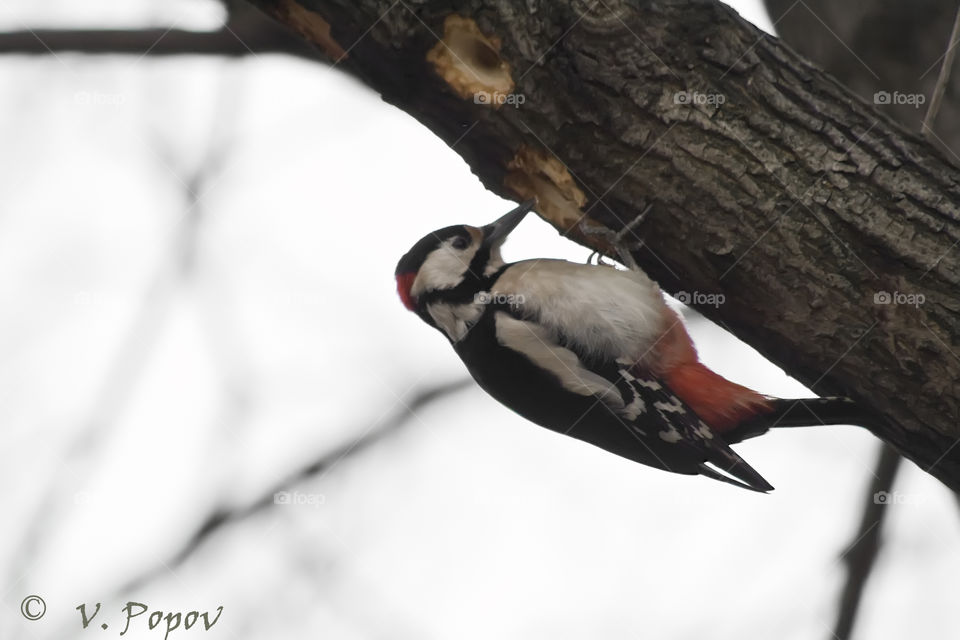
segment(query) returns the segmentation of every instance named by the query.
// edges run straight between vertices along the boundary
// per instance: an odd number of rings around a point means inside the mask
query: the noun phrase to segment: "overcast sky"
[[[336,70],[279,55],[241,59],[58,56],[0,58],[0,352],[0,489],[6,516],[0,539],[0,638],[81,638],[80,604],[103,606],[82,637],[119,635],[129,599],[166,612],[224,611],[210,631],[175,631],[170,638],[552,638],[828,638],[843,574],[840,556],[855,530],[879,443],[850,426],[773,433],[737,448],[778,489],[768,496],[642,467],[525,422],[472,386],[418,410],[395,434],[337,460],[312,480],[286,487],[290,500],[224,526],[181,564],[173,559],[213,509],[247,506],[294,470],[387,424],[420,392],[467,375],[446,341],[401,306],[393,286],[395,260],[427,231],[459,222],[485,224],[512,206],[484,189],[458,156],[419,124]],[[906,463],[886,527],[884,554],[867,592],[859,639],[952,638],[959,568],[957,503],[938,482]],[[0,28],[169,26],[212,29],[223,16],[218,4],[196,0],[6,0],[0,6]],[[801,398],[810,392],[727,333],[691,313],[690,327],[705,362],[730,378],[770,394]],[[588,253],[536,218],[526,220],[505,247],[508,260],[545,256],[584,261]],[[49,610],[41,620],[24,620],[20,602],[32,593],[43,597]],[[134,618],[124,638],[161,638],[145,615]],[[736,7],[762,27],[771,28],[757,2]]]

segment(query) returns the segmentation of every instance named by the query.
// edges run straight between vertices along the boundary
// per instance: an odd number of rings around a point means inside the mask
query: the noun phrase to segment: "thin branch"
[[[36,557],[50,527],[49,522],[52,514],[56,514],[64,495],[72,494],[71,487],[77,487],[77,477],[84,478],[95,468],[95,457],[103,453],[102,445],[112,438],[119,427],[119,419],[141,381],[150,356],[168,318],[172,301],[181,277],[179,266],[182,247],[194,243],[190,236],[196,233],[196,227],[184,218],[173,238],[172,245],[165,253],[146,288],[133,320],[123,329],[115,352],[104,370],[103,379],[94,395],[90,413],[63,449],[62,462],[24,530],[23,547],[18,556],[24,564],[28,558]]]
[[[333,467],[345,458],[354,456],[387,437],[394,434],[407,425],[415,414],[431,403],[471,386],[472,379],[464,378],[421,391],[391,416],[379,422],[377,426],[368,430],[358,439],[352,439],[329,451],[262,490],[254,499],[240,506],[219,506],[212,511],[186,540],[181,549],[172,555],[170,560],[158,563],[155,567],[125,584],[118,592],[126,594],[148,583],[158,575],[166,572],[185,562],[214,534],[226,526],[262,512],[275,505],[275,494],[314,478]]]
[[[0,54],[39,55],[66,52],[89,54],[117,54],[142,55],[148,52],[151,57],[177,55],[212,55],[236,57],[260,54],[279,53],[293,55],[319,61],[327,60],[317,49],[283,29],[278,29],[274,24],[264,19],[263,23],[234,28],[229,25],[216,31],[204,32],[161,28],[136,30],[72,30],[40,29],[0,33]]]
[[[843,557],[848,571],[847,580],[842,592],[838,614],[832,638],[836,640],[847,640],[851,637],[865,585],[871,574],[880,548],[880,536],[884,518],[889,508],[889,499],[883,497],[891,491],[902,457],[889,445],[884,444],[874,472],[874,481],[870,484],[865,499],[865,506],[859,527],[851,544],[844,553]]]
[[[957,11],[951,34],[933,93],[931,101],[921,127],[922,134],[929,138],[933,137],[933,125],[940,108],[956,55],[958,36],[960,32],[960,5]]]
[[[204,159],[186,181],[179,181],[184,191],[185,212],[178,222],[177,228],[154,276],[148,284],[134,319],[125,330],[115,355],[108,364],[101,384],[94,398],[90,415],[64,450],[63,463],[53,478],[34,516],[26,527],[21,558],[36,557],[52,514],[58,513],[56,505],[71,486],[75,487],[96,468],[95,456],[102,454],[102,445],[110,440],[120,426],[119,420],[130,398],[141,382],[145,368],[168,317],[174,295],[186,280],[194,277],[192,270],[184,268],[184,263],[192,256],[200,226],[202,208],[201,197],[207,184],[216,180],[229,147],[227,143],[216,140],[216,129],[213,142],[207,146]],[[219,92],[218,106],[224,114],[232,113],[228,106],[234,102],[224,98]],[[227,114],[213,119],[222,128],[230,122]],[[161,160],[169,167],[171,154],[160,152]]]

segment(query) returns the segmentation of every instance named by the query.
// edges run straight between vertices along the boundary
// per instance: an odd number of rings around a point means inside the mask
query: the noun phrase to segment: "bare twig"
[[[933,137],[933,125],[940,108],[956,55],[958,36],[960,32],[960,5],[957,11],[951,34],[930,103],[921,127],[921,132],[928,138]]]
[[[842,556],[847,568],[847,580],[842,592],[838,614],[832,637],[833,640],[847,640],[851,637],[865,585],[873,569],[880,547],[880,538],[884,517],[889,507],[886,500],[881,499],[882,493],[891,491],[902,457],[889,445],[884,444],[874,472],[875,477],[866,494],[864,511],[853,541]]]
[[[327,60],[317,49],[265,19],[264,23],[236,28],[228,26],[215,31],[203,32],[160,28],[136,30],[74,30],[40,29],[0,33],[0,54],[39,55],[67,52],[90,54],[120,54],[160,56],[181,55],[215,55],[233,57],[272,53],[283,53],[322,62]]]
[[[212,511],[186,540],[182,547],[167,561],[158,563],[155,567],[124,585],[118,592],[126,594],[148,583],[158,575],[171,570],[191,557],[208,538],[227,525],[244,519],[268,509],[275,504],[275,494],[320,475],[345,458],[356,455],[407,425],[415,414],[431,403],[470,386],[472,379],[466,378],[443,384],[421,391],[395,413],[381,421],[361,436],[322,454],[318,458],[285,476],[275,483],[263,489],[256,498],[242,505],[220,506]]]
[[[96,468],[96,456],[101,454],[102,445],[113,437],[122,424],[120,420],[130,398],[139,385],[151,354],[167,320],[176,291],[194,275],[190,265],[200,225],[202,208],[201,197],[205,185],[216,179],[230,145],[217,138],[216,131],[200,166],[184,181],[179,179],[184,191],[185,211],[152,279],[147,285],[137,312],[129,326],[125,328],[114,357],[109,361],[101,384],[93,399],[90,415],[63,449],[63,461],[33,516],[24,528],[23,548],[18,557],[25,559],[38,556],[52,515],[58,513],[58,504]],[[223,97],[221,91],[219,103],[223,115],[214,120],[224,129],[229,127],[232,100]],[[156,152],[169,169],[173,153]],[[222,131],[219,136],[226,138],[230,134]],[[164,137],[158,134],[157,139],[162,142]]]

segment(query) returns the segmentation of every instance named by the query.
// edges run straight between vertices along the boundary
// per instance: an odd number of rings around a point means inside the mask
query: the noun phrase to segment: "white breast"
[[[662,333],[665,303],[658,285],[642,272],[618,270],[610,267],[585,265],[559,260],[530,260],[516,263],[507,269],[495,283],[493,293],[508,296],[512,295],[527,316],[537,318],[539,324],[567,341],[578,345],[584,353],[611,359],[625,358],[637,361],[649,352]]]

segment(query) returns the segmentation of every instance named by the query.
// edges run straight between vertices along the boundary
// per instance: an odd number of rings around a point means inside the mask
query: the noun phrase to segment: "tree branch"
[[[942,103],[944,95],[952,70],[957,51],[958,34],[960,36],[960,6],[955,16],[949,41],[945,51],[929,107],[923,121],[921,129],[923,134],[935,140],[934,125]]]
[[[855,79],[860,94],[869,99],[895,87],[902,91],[904,87],[897,81],[906,78],[910,92],[918,90],[917,84],[932,70],[927,61],[917,61],[900,50],[892,52],[885,37],[888,31],[897,30],[901,49],[913,53],[930,50],[932,36],[928,23],[930,12],[941,13],[950,9],[953,0],[920,0],[926,7],[911,7],[912,11],[903,14],[901,4],[857,5],[846,3],[823,3],[819,0],[813,0],[798,7],[775,0],[766,1],[785,40],[802,52],[808,52],[828,71],[838,77]],[[880,492],[893,493],[895,476],[901,459],[889,446],[880,449],[872,483],[865,498],[861,523],[846,555],[847,579],[840,597],[836,623],[831,639],[846,640],[852,636],[865,588],[879,555],[883,518],[886,513]],[[950,77],[960,16],[958,11],[950,37],[944,48],[939,73],[920,128],[926,137],[945,146],[947,142],[957,143],[950,133],[955,122],[941,120],[941,127],[935,124]],[[919,109],[904,109],[898,105],[880,105],[903,124],[918,126]],[[858,50],[842,49],[845,44],[838,32],[848,37],[853,31],[860,34],[850,44]],[[860,56],[868,57],[876,73],[872,73]],[[913,69],[905,63],[905,59],[918,62]]]
[[[202,54],[213,53],[230,56],[247,55],[251,53],[288,52],[293,44],[300,51],[308,49],[301,44],[272,38],[252,38],[246,34],[240,39],[228,31],[203,32],[159,29],[129,30],[39,30],[0,33],[0,53],[11,54],[37,54],[44,55],[54,52],[71,52],[95,54],[143,54],[149,51],[151,55]]]
[[[576,242],[613,253],[600,238],[585,236],[576,223],[584,217],[617,231],[652,203],[653,209],[636,231],[647,243],[633,255],[641,266],[671,292],[724,293],[725,305],[694,305],[821,394],[847,394],[888,420],[876,433],[955,490],[960,488],[960,309],[960,268],[955,247],[960,241],[960,182],[953,166],[923,139],[890,121],[776,39],[758,31],[723,4],[709,0],[677,0],[667,3],[579,0],[568,4],[518,0],[431,1],[255,0],[260,7],[302,34],[325,33],[350,55],[341,65],[449,142],[490,190],[508,197],[539,197],[538,213]]]
[[[460,379],[420,391],[397,411],[363,432],[359,438],[350,440],[284,476],[281,480],[266,488],[254,499],[242,505],[223,505],[213,510],[185,541],[183,546],[168,560],[160,563],[152,569],[132,579],[119,589],[117,593],[129,593],[149,582],[159,574],[182,564],[196,552],[207,539],[228,525],[246,519],[275,505],[276,494],[323,474],[344,459],[358,454],[408,425],[413,416],[429,404],[466,388],[473,382],[469,379]]]
[[[880,548],[883,521],[889,506],[889,498],[901,459],[900,455],[889,446],[883,446],[874,473],[874,479],[870,484],[864,500],[864,509],[860,524],[851,543],[844,552],[842,556],[847,569],[847,579],[840,598],[840,604],[832,637],[836,640],[848,640],[852,634],[864,588],[874,567]]]
[[[43,55],[66,52],[89,54],[122,54],[160,56],[183,55],[215,55],[235,57],[260,54],[282,53],[324,62],[328,59],[313,45],[286,28],[255,10],[246,7],[233,13],[227,23],[217,31],[196,31],[162,28],[131,30],[90,29],[86,30],[37,29],[0,33],[0,54]]]

